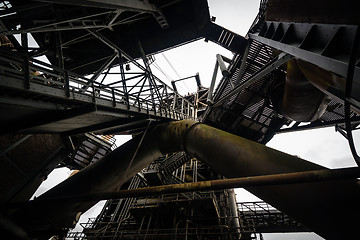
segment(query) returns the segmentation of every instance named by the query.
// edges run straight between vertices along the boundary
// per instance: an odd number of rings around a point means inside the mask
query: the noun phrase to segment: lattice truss
[[[179,94],[152,73],[150,65],[154,59],[150,56],[146,56],[139,40],[138,45],[143,57],[135,59],[125,52],[103,34],[101,30],[107,30],[114,26],[124,24],[144,18],[154,17],[159,23],[161,27],[166,27],[166,21],[161,19],[161,12],[154,7],[151,11],[147,9],[135,9],[124,6],[123,10],[109,11],[100,10],[101,12],[78,17],[55,21],[51,20],[45,21],[31,21],[36,25],[28,28],[25,23],[19,21],[16,14],[36,8],[42,9],[48,5],[44,3],[33,4],[14,8],[7,0],[0,4],[1,10],[0,33],[2,37],[1,45],[6,47],[1,48],[1,67],[4,77],[13,78],[19,80],[24,78],[25,88],[41,93],[46,88],[52,88],[47,93],[54,96],[62,97],[115,107],[120,107],[121,109],[174,119],[193,118],[195,113],[194,105]],[[64,65],[69,60],[63,53],[74,44],[80,43],[92,37],[99,47],[101,45],[109,50],[108,56],[86,62],[75,67],[65,70]],[[54,49],[47,49],[42,46],[29,46],[30,34],[44,33],[45,38],[49,35],[49,41],[54,41]],[[87,73],[80,69],[85,69],[100,61],[102,62],[100,67]],[[53,56],[57,59],[57,64],[50,64],[44,56]],[[72,7],[73,11],[79,11],[80,7]],[[64,35],[70,31],[75,34]],[[61,8],[56,11],[62,12]],[[49,51],[54,53],[49,55]],[[145,6],[149,8],[154,6]]]

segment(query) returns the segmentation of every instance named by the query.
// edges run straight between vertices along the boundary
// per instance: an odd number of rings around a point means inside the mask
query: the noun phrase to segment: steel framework
[[[61,165],[81,169],[97,161],[112,150],[112,144],[104,143],[89,132],[108,134],[116,133],[143,134],[140,141],[121,151],[130,163],[120,163],[123,184],[121,192],[93,193],[81,183],[77,186],[82,196],[61,196],[61,187],[49,193],[50,199],[33,200],[32,205],[73,200],[86,201],[112,197],[128,197],[108,200],[101,214],[84,225],[84,233],[69,233],[68,238],[111,239],[166,239],[170,238],[189,239],[238,239],[242,233],[244,239],[252,239],[255,233],[279,231],[308,231],[304,227],[265,203],[236,203],[230,190],[214,191],[215,185],[207,188],[212,181],[224,185],[236,180],[248,187],[263,186],[252,190],[307,222],[322,219],[321,223],[312,222],[312,226],[321,233],[330,235],[327,231],[331,223],[323,214],[313,218],[291,205],[292,198],[284,194],[280,200],[263,190],[264,181],[269,181],[280,196],[286,188],[275,184],[289,184],[293,181],[336,180],[351,177],[351,191],[345,192],[345,182],[335,182],[331,187],[342,194],[311,192],[319,197],[344,195],[354,202],[358,195],[354,177],[358,176],[358,169],[324,170],[283,176],[257,176],[244,179],[220,180],[222,176],[214,172],[206,165],[182,153],[162,157],[128,181],[128,170],[139,171],[145,161],[132,165],[148,129],[159,123],[175,120],[198,118],[199,101],[207,98],[208,106],[199,121],[265,145],[275,133],[330,126],[334,126],[349,140],[355,159],[358,159],[351,134],[360,124],[359,51],[359,26],[346,24],[281,22],[265,19],[267,1],[261,1],[260,12],[245,38],[212,23],[196,22],[197,18],[186,18],[190,25],[179,25],[185,36],[180,42],[170,38],[162,39],[167,34],[180,35],[175,31],[165,32],[177,18],[162,13],[180,2],[189,9],[191,1],[158,1],[159,5],[143,1],[121,1],[77,0],[71,1],[43,0],[35,4],[4,1],[0,4],[0,31],[1,37],[0,60],[0,102],[10,114],[0,120],[5,124],[2,133],[60,133],[65,137],[86,133],[74,146],[71,138],[72,151]],[[152,57],[149,52],[159,51],[201,37],[214,42],[235,53],[233,60],[218,55],[211,87],[191,96],[183,97],[155,76],[151,71]],[[300,59],[341,79],[346,85],[330,85],[320,90],[332,97],[323,115],[317,120],[304,126],[287,118],[276,107],[272,99],[276,85],[286,79],[287,69],[283,64],[294,58]],[[207,138],[207,147],[194,141],[199,124],[184,134],[191,143],[186,150],[205,161],[215,158],[202,149],[216,145]],[[86,175],[90,186],[112,185],[104,172],[100,173],[105,177],[91,183],[94,175]],[[213,160],[215,168],[234,175],[235,167],[224,166],[230,156],[220,164]],[[185,35],[193,22],[205,27],[189,35]],[[42,167],[27,178],[13,190],[19,192]],[[223,76],[220,84],[214,92],[215,77],[219,67]],[[158,195],[160,190],[176,193],[168,195],[139,197],[152,191]],[[40,40],[40,47],[30,47],[29,34]],[[146,147],[166,148],[165,143],[156,144],[147,138]],[[283,167],[269,165],[260,158],[267,171],[277,171]],[[60,234],[64,234],[62,226],[67,219],[60,220],[54,214]],[[240,155],[234,150],[245,146],[226,148],[226,154]],[[299,194],[296,199],[303,199],[302,204],[316,201]],[[49,20],[45,9],[49,7],[56,17]],[[162,45],[148,37],[155,31]],[[1,152],[1,157],[16,147],[16,143]],[[187,192],[192,187],[212,192]],[[23,235],[23,230],[14,224],[13,231]],[[317,183],[307,184],[306,189],[317,189]],[[131,39],[131,47],[124,50],[127,38]],[[46,17],[37,19],[35,8]],[[146,26],[138,32],[129,26]],[[38,59],[45,56],[49,57],[51,64]],[[145,152],[147,162],[155,152]],[[55,163],[51,155],[43,164]],[[291,197],[299,193],[287,187]],[[6,225],[14,223],[1,215]],[[81,209],[72,202],[69,209]],[[154,21],[159,29],[150,27]],[[325,204],[332,206],[333,198]],[[198,179],[211,180],[198,183]],[[355,226],[354,222],[348,221],[348,225]],[[21,34],[18,41],[14,34]],[[68,207],[64,204],[57,211]],[[335,212],[332,216],[344,216]],[[258,158],[254,153],[252,162]],[[19,143],[27,140],[28,134]],[[246,174],[252,174],[251,167]]]

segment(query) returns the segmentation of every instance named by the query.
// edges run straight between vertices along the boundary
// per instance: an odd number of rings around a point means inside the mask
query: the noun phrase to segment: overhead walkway
[[[249,234],[250,233],[268,233],[291,232],[310,232],[310,230],[300,223],[290,217],[284,213],[278,210],[267,203],[260,201],[254,202],[238,202],[237,204],[239,213],[241,232]]]
[[[135,1],[131,3],[110,5],[104,8],[104,4],[99,1],[75,1],[70,4],[63,4],[58,1],[49,0],[42,3],[36,2],[29,5],[25,2],[9,1],[1,2],[0,34],[3,35],[0,56],[1,77],[0,90],[0,108],[7,114],[0,117],[0,122],[4,127],[2,132],[45,133],[59,133],[70,135],[91,132],[102,134],[125,133],[130,134],[144,130],[150,121],[165,121],[187,119],[196,118],[196,107],[185,98],[179,95],[151,73],[149,55],[203,38],[237,53],[247,43],[243,37],[211,22],[206,0],[201,0],[195,4],[188,0],[172,2],[161,1],[156,4],[146,4]],[[40,47],[29,47],[29,33],[35,39]],[[37,56],[46,57],[51,64],[38,61]],[[104,79],[109,76],[117,78],[109,83]],[[14,34],[21,34],[21,40],[15,39]],[[118,68],[118,73],[113,73],[112,68]]]
[[[17,52],[4,49],[0,49],[0,67],[1,71],[0,82],[0,101],[1,111],[5,114],[1,115],[2,132],[51,133],[63,133],[68,135],[87,132],[124,132],[141,128],[147,125],[149,120],[177,120],[189,118],[194,118],[194,107],[188,100],[181,96],[146,70],[136,73],[135,72],[118,74],[123,78],[115,84],[104,84],[97,82],[92,82],[87,78],[45,63],[35,59],[24,61],[24,56]]]

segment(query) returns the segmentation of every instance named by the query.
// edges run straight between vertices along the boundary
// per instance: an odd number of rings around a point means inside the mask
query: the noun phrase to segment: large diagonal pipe
[[[159,125],[148,131],[142,141],[140,136],[123,145],[96,163],[80,172],[44,194],[39,199],[43,199],[116,190],[130,178],[160,156],[170,152],[185,151],[191,155],[208,164],[215,170],[228,177],[242,177],[325,169],[321,166],[231,134],[190,120],[185,120],[177,122]],[[360,193],[357,179],[322,182],[248,188],[248,190],[275,207],[293,217],[326,239],[345,239],[356,234],[359,218],[360,208],[358,204]],[[56,206],[42,206],[42,209],[50,208],[44,216],[49,228],[56,229],[69,227],[77,213],[86,211],[94,203],[72,202],[65,202]],[[39,225],[32,219],[34,228]]]

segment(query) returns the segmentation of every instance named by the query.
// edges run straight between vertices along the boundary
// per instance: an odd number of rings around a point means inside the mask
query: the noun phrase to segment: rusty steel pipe
[[[306,77],[299,68],[298,63],[296,59],[292,59],[288,61],[287,66],[286,80],[285,82],[284,93],[281,111],[284,116],[294,121],[299,122],[310,122],[314,121],[318,119],[323,115],[330,100],[328,96],[316,88]]]
[[[180,193],[201,191],[220,190],[236,188],[243,188],[265,186],[283,185],[303,183],[350,179],[360,177],[360,168],[356,167],[350,167],[352,168],[336,169],[332,170],[328,169],[290,173],[274,174],[268,175],[244,177],[196,182],[177,184],[166,185],[132,189],[121,190],[113,192],[103,192],[90,194],[66,196],[61,196],[56,198],[38,199],[28,202],[21,202],[10,204],[9,207],[13,207],[29,205],[39,205],[51,203],[54,204],[58,204],[67,201],[77,202],[98,201],[112,199],[152,196],[158,196],[164,194]]]
[[[118,190],[126,181],[146,167],[153,161],[167,153],[183,151],[183,144],[187,131],[195,122],[191,120],[186,120],[177,122],[159,125],[148,130],[142,141],[142,136],[140,135],[127,142],[110,153],[100,160],[84,169],[38,197],[38,200],[70,196],[103,192],[109,192]],[[20,225],[29,226],[26,230],[36,236],[40,232],[50,232],[43,237],[52,237],[51,232],[61,231],[62,229],[74,227],[76,216],[86,211],[94,205],[97,201],[89,202],[66,201],[58,204],[43,204],[40,206],[32,208],[29,207],[16,209],[10,209],[6,213],[12,220]],[[34,218],[35,214],[38,217]]]
[[[159,125],[149,130],[137,152],[134,158],[134,153],[140,141],[139,137],[132,140],[117,149],[93,165],[81,171],[41,196],[38,200],[45,199],[100,193],[106,191],[115,191],[125,182],[151,162],[164,154],[185,150],[189,155],[194,156],[210,165],[213,169],[228,177],[245,177],[318,170],[325,170],[326,168],[240,137],[190,120],[184,120],[177,122]],[[344,180],[332,180],[313,183],[303,183],[269,186],[247,187],[246,189],[270,204],[298,220],[306,226],[327,239],[338,239],[355,233],[359,221],[357,217],[360,212],[360,208],[357,203],[360,199],[360,193],[357,178]],[[45,204],[41,206],[41,211],[45,213],[42,227],[55,229],[67,227],[72,224],[72,220],[78,212],[83,212],[96,202],[89,203],[70,201],[57,204]],[[42,216],[35,210],[40,210],[35,207],[28,212],[35,227],[42,223],[36,223],[31,214],[37,213],[37,218]],[[20,214],[21,220],[30,221],[30,219]],[[336,211],[341,205],[342,211]],[[132,160],[132,166],[128,166]]]
[[[254,187],[247,187],[246,189],[278,209],[286,213],[305,225],[310,229],[327,239],[340,239],[355,233],[360,220],[354,216],[359,216],[360,210],[358,203],[360,199],[360,189],[358,183],[358,179],[354,179],[311,183],[304,183],[276,186]],[[305,171],[320,170],[327,169],[321,166],[262,145],[217,129],[201,124],[197,124],[190,129],[186,136],[185,140],[186,144],[185,149],[187,153],[210,165],[211,167],[227,177],[242,177]],[[340,205],[342,210],[338,211]],[[341,222],[337,221],[342,218]]]

